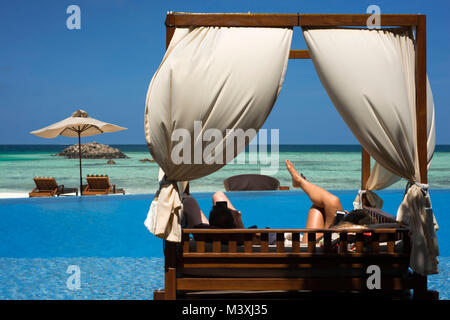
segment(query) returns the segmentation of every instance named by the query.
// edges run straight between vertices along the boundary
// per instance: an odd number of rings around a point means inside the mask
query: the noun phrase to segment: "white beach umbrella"
[[[60,135],[68,137],[78,137],[80,173],[80,194],[82,194],[82,176],[81,153],[81,137],[90,136],[108,132],[114,132],[128,129],[123,127],[100,121],[90,117],[84,110],[77,110],[70,117],[41,129],[30,132],[30,133],[43,138],[54,138]]]

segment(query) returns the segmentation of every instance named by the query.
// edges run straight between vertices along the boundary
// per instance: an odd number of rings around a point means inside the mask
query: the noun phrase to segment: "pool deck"
[[[1,193],[0,194],[0,199],[15,198],[28,198],[28,193],[18,193],[20,192],[8,193],[3,192]]]

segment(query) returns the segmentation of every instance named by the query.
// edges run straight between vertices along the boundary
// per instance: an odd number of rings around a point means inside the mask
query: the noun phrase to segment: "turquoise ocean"
[[[268,155],[272,160],[272,176],[278,179],[282,185],[290,186],[290,177],[284,165],[285,158],[291,160],[299,171],[303,173],[310,181],[329,190],[356,190],[360,189],[361,173],[361,150],[359,145],[279,145],[278,159],[273,153]],[[34,188],[33,176],[53,176],[59,184],[63,184],[68,187],[77,187],[79,183],[79,160],[53,156],[64,149],[68,145],[0,145],[0,193],[27,193]],[[157,188],[158,165],[153,162],[140,162],[145,158],[152,158],[145,145],[110,145],[119,149],[127,155],[129,159],[113,159],[117,163],[109,166],[106,159],[93,160],[89,159],[83,159],[83,178],[88,174],[107,174],[113,184],[125,189],[128,194],[137,194],[154,193]],[[245,164],[232,163],[228,164],[220,170],[208,176],[191,182],[191,192],[211,192],[224,189],[223,182],[226,178],[234,175],[248,173],[261,173],[261,169],[268,169],[271,164],[261,164],[261,160],[254,164],[249,164],[249,151],[245,155],[247,160]],[[450,145],[437,145],[429,172],[429,184],[432,189],[450,188]],[[402,180],[390,187],[390,189],[404,189],[406,182]]]
[[[128,155],[129,159],[117,159],[115,165],[108,165],[106,160],[83,160],[83,176],[90,174],[108,174],[113,183],[125,189],[128,194],[143,194],[126,196],[40,199],[0,199],[0,244],[0,263],[0,299],[152,299],[154,290],[164,287],[164,262],[161,239],[151,235],[143,224],[153,194],[157,188],[158,164],[139,160],[151,157],[145,145],[113,145]],[[290,185],[290,177],[284,165],[284,159],[290,159],[309,180],[329,190],[345,190],[335,192],[348,210],[360,185],[361,151],[358,145],[281,145],[275,165],[279,170],[272,174],[284,185]],[[52,156],[64,149],[65,145],[0,145],[0,197],[13,193],[27,194],[34,187],[33,176],[54,176],[59,184],[76,187],[79,183],[78,159],[73,160]],[[310,202],[301,191],[277,192],[233,193],[232,200],[237,207],[245,209],[245,221],[250,225],[281,227],[303,227]],[[437,146],[428,177],[439,227],[438,238],[440,250],[439,274],[428,277],[428,288],[439,291],[440,299],[450,299],[450,271],[449,220],[445,216],[449,207],[448,200],[450,185],[450,146]],[[212,175],[191,182],[191,188],[205,213],[210,207],[210,193],[200,193],[224,190],[223,180],[230,176],[243,173],[260,173],[263,164],[229,164]],[[398,190],[379,193],[386,202],[384,209],[393,214],[401,199],[405,181],[401,181],[389,188]],[[75,264],[82,270],[81,290],[72,291],[67,288],[67,267]]]

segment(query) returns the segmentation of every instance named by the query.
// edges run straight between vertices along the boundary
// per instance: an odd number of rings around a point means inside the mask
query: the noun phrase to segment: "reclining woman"
[[[332,194],[326,190],[306,180],[306,179],[303,175],[298,173],[293,164],[288,160],[286,160],[286,166],[292,178],[292,183],[293,187],[302,189],[307,195],[311,201],[313,205],[309,208],[305,229],[327,229],[335,223],[336,213],[343,210],[341,203],[338,197]],[[307,237],[303,237],[303,243],[307,243]],[[318,234],[319,238],[320,234]]]
[[[198,202],[188,193],[183,195],[182,199],[184,215],[184,221],[183,225],[187,228],[195,228],[212,226],[222,228],[244,228],[244,226],[241,217],[241,212],[235,209],[226,195],[222,192],[218,190],[212,197],[213,206],[209,216],[211,218],[208,220],[200,208]]]
[[[298,173],[292,163],[286,159],[286,166],[292,178],[292,183],[293,187],[302,189],[313,203],[309,209],[306,224],[306,229],[326,229],[333,225],[335,221],[337,211],[342,211],[342,206],[339,198],[326,190],[306,180],[304,176]],[[205,227],[210,226],[232,228],[244,228],[241,217],[241,212],[235,209],[228,197],[223,192],[219,191],[212,196],[213,207],[210,213],[210,222],[206,217],[201,210],[197,202],[192,196],[188,195],[183,197],[183,203],[186,220],[185,227]],[[234,219],[227,222],[219,221],[217,217],[223,217],[223,211],[228,209],[231,213]],[[225,203],[227,208],[224,209],[220,204]],[[307,241],[305,236],[302,241]]]

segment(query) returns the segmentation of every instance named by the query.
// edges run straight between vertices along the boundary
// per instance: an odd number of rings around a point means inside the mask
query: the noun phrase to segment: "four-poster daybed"
[[[309,290],[354,290],[367,291],[367,266],[376,265],[382,269],[381,290],[387,293],[413,289],[415,298],[436,297],[436,293],[427,291],[427,276],[408,272],[411,256],[411,245],[410,229],[405,225],[396,223],[395,218],[374,209],[370,213],[381,225],[363,230],[306,230],[302,229],[242,230],[179,229],[178,213],[181,207],[174,181],[190,180],[207,174],[190,175],[173,168],[155,151],[155,147],[164,146],[164,140],[159,137],[171,131],[164,126],[164,132],[154,132],[157,126],[148,115],[150,100],[164,101],[164,95],[155,95],[150,91],[159,85],[157,77],[159,71],[164,75],[163,64],[152,79],[147,97],[146,132],[150,151],[172,181],[160,178],[160,207],[155,200],[150,210],[166,210],[171,213],[164,222],[171,225],[157,235],[164,238],[165,268],[165,290],[155,292],[155,299],[174,299],[189,291],[236,290],[284,290],[288,291]],[[166,19],[166,46],[168,50],[163,62],[170,58],[169,51],[177,52],[175,46],[170,47],[176,28],[218,27],[283,28],[348,27],[365,26],[369,15],[361,14],[208,14],[168,13]],[[427,167],[430,159],[427,155],[427,143],[430,133],[427,117],[426,38],[426,15],[395,15],[383,14],[380,21],[382,26],[400,26],[415,29],[414,82],[415,108],[415,132],[417,155],[416,175],[417,189],[427,184]],[[274,88],[275,99],[265,101],[267,114],[260,120],[264,121],[279,92],[275,84],[280,79],[280,88],[284,74],[282,56],[274,72],[280,72],[270,85]],[[361,189],[365,190],[371,173],[369,152],[362,148],[362,162]],[[310,59],[320,41],[309,43],[309,50],[288,50],[288,59]],[[278,33],[272,36],[280,41],[280,48],[290,47],[290,40],[285,40],[287,35]],[[276,233],[276,246],[268,246],[268,232]],[[316,236],[319,232],[324,234],[322,249],[316,247]],[[305,233],[309,244],[305,247],[300,246],[300,233]],[[156,234],[155,220],[145,224]],[[315,68],[320,70],[322,61],[315,56]],[[356,244],[354,250],[347,249],[350,239]],[[185,34],[178,33],[177,43],[188,46],[180,40]],[[286,234],[291,234],[290,244],[285,246]],[[227,35],[218,33],[214,41]],[[402,176],[406,174],[394,168],[395,173]],[[161,199],[169,199],[169,206],[165,203],[161,204]],[[258,128],[263,124],[259,120],[254,126]],[[177,104],[170,99],[170,106]],[[172,69],[169,74],[172,81]],[[325,85],[327,79],[321,79]],[[326,88],[329,94],[332,89]]]

